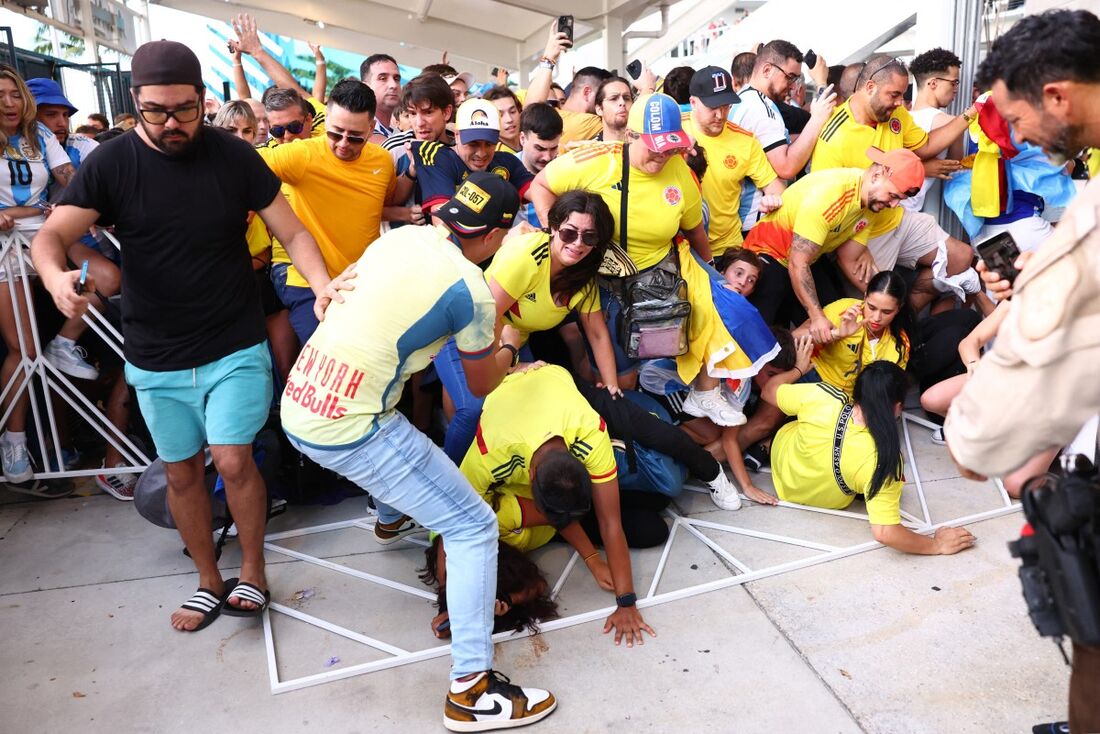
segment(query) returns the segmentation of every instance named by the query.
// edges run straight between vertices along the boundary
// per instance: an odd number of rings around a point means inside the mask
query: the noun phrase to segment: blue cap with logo
[[[632,105],[628,120],[628,129],[640,135],[642,141],[650,151],[659,153],[671,150],[691,147],[692,143],[683,129],[681,110],[676,101],[668,95],[657,93],[640,96]]]
[[[51,78],[33,78],[26,81],[26,85],[33,95],[37,105],[57,105],[67,107],[71,115],[78,111],[64,95],[59,84]]]

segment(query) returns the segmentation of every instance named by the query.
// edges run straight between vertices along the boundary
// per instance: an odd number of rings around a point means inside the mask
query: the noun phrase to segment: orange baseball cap
[[[925,171],[921,159],[910,150],[903,148],[885,152],[878,148],[872,146],[867,149],[866,153],[870,160],[887,168],[887,177],[900,193],[904,194],[915,189],[920,189],[925,179]]]

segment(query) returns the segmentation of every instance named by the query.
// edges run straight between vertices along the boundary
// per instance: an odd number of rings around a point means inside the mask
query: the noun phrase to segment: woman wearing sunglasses
[[[601,312],[595,276],[612,235],[614,218],[601,197],[583,190],[574,190],[561,195],[548,214],[549,229],[512,237],[503,243],[485,274],[496,303],[497,313],[506,326],[502,341],[518,355],[531,333],[555,329],[574,311],[589,340],[602,382],[613,395],[620,395],[611,339]],[[483,402],[468,390],[459,360],[444,360],[442,354],[436,361],[437,370],[455,409],[444,443],[444,451],[458,464],[473,440]]]

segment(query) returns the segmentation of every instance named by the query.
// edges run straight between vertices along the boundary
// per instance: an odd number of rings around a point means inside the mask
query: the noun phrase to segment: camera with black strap
[[[1023,561],[1019,573],[1030,618],[1041,636],[1054,637],[1061,648],[1061,638],[1065,635],[1080,646],[1100,646],[1100,481],[1096,467],[1084,456],[1062,456],[1062,472],[1045,474],[1027,481],[1021,499],[1027,522],[1019,539],[1008,543],[1011,555]]]

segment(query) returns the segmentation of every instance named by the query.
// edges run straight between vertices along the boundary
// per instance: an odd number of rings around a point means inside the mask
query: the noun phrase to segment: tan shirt
[[[989,476],[1004,476],[1041,451],[1069,444],[1087,420],[1100,411],[1100,180],[1093,180],[1073,202],[1050,238],[1041,246],[1017,281],[1013,304],[997,336],[993,350],[985,355],[960,395],[953,402],[944,427],[948,444],[955,458],[967,468]]]

